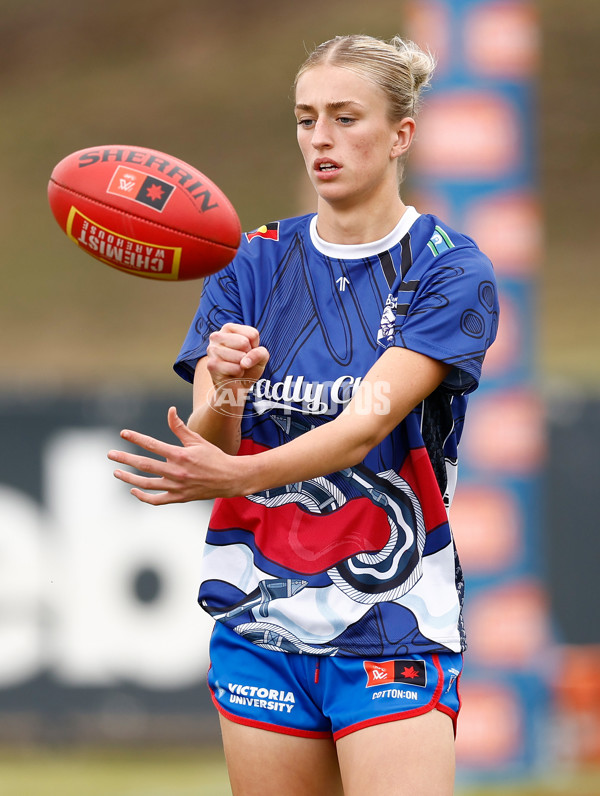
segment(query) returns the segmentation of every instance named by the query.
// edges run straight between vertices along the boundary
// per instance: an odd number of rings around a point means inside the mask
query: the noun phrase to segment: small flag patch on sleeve
[[[279,222],[273,222],[262,226],[252,232],[246,233],[246,237],[248,242],[257,237],[269,240],[278,241],[279,239]]]
[[[446,232],[438,225],[435,228],[434,233],[428,242],[428,246],[434,255],[436,256],[447,250],[454,248],[454,244]]]

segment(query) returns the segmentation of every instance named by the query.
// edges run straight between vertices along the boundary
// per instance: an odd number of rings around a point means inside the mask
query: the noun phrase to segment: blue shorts
[[[211,637],[208,682],[215,706],[222,715],[234,722],[280,733],[312,738],[339,738],[368,726],[416,716],[437,709],[449,715],[455,724],[460,708],[459,683],[463,661],[461,653],[406,655],[399,659],[319,656],[280,652],[262,648],[248,641],[218,621]]]

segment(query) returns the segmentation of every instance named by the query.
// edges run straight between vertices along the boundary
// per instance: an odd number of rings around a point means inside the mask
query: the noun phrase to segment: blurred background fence
[[[154,509],[137,505],[114,480],[105,455],[124,425],[164,436],[166,408],[176,402],[184,416],[191,406],[190,391],[174,377],[170,367],[198,301],[199,284],[157,284],[124,276],[84,256],[61,234],[46,205],[46,184],[54,163],[73,150],[100,144],[138,144],[169,152],[204,170],[231,198],[246,229],[314,207],[295,142],[290,87],[296,67],[313,44],[339,33],[359,31],[386,37],[403,32],[429,44],[439,57],[439,75],[423,113],[420,139],[407,173],[406,198],[473,234],[496,263],[503,294],[502,333],[489,366],[489,387],[472,401],[473,445],[466,439],[465,481],[458,488],[454,519],[466,573],[471,643],[464,680],[465,709],[459,735],[460,775],[473,779],[533,774],[545,765],[600,763],[600,620],[598,616],[600,545],[595,519],[600,439],[600,276],[597,259],[600,94],[595,84],[600,52],[600,4],[595,0],[454,0],[283,3],[234,0],[219,5],[197,0],[102,0],[0,0],[0,163],[3,186],[0,196],[2,367],[0,412],[0,744],[180,744],[216,742],[217,727],[204,684],[209,623],[195,603],[197,568],[209,505]],[[471,454],[484,441],[486,462]]]

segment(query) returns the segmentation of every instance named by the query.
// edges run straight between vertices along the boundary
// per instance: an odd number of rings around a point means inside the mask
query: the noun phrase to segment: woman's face
[[[295,112],[298,125],[297,137],[309,176],[320,198],[340,209],[358,205],[380,195],[388,199],[390,189],[397,193],[397,158],[407,150],[411,140],[414,123],[410,119],[397,123],[390,121],[388,114],[388,101],[382,90],[372,81],[346,68],[324,64],[310,69],[301,75],[297,83]]]

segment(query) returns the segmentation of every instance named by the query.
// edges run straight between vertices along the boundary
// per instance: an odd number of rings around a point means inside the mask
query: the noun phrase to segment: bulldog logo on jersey
[[[279,241],[279,222],[273,222],[268,224],[263,225],[253,232],[246,233],[246,237],[249,243],[253,238],[259,237],[268,240]]]
[[[386,348],[393,344],[394,340],[394,331],[396,320],[397,301],[393,295],[389,294],[383,311],[380,323],[380,327],[377,334],[377,342],[379,346]]]

